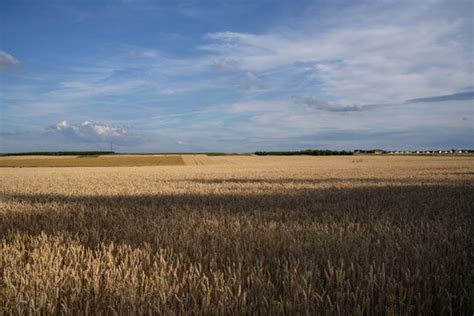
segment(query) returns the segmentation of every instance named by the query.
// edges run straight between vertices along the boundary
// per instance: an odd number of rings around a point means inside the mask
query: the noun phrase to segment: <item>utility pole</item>
[[[110,152],[113,152],[113,144],[111,140],[110,145]]]

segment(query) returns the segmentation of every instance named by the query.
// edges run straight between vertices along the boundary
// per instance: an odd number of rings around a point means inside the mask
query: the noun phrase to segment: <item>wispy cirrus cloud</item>
[[[462,92],[446,95],[438,96],[424,97],[411,99],[406,101],[406,103],[411,103],[432,102],[436,102],[455,101],[474,100],[474,91],[470,91],[466,92]]]
[[[350,112],[366,110],[370,108],[376,107],[378,105],[363,105],[353,104],[343,105],[325,101],[312,97],[293,96],[292,98],[295,103],[299,105],[303,105],[311,109],[318,110],[328,111],[333,112]]]
[[[244,77],[244,78],[239,81],[239,88],[244,91],[254,91],[265,90],[269,88],[269,85],[263,80],[253,73],[251,72],[247,72]]]
[[[348,9],[349,22],[335,24],[321,31],[314,29],[310,22],[297,29],[277,29],[258,34],[231,32],[216,32],[207,35],[208,43],[199,47],[205,51],[210,52],[222,59],[238,61],[238,68],[257,74],[270,71],[283,67],[306,68],[306,75],[323,96],[322,98],[348,104],[386,103],[399,102],[422,95],[434,95],[444,92],[456,91],[472,79],[471,67],[474,58],[471,53],[470,22],[466,17],[448,18],[449,13],[441,14],[445,7],[434,3],[428,11],[425,6],[402,1],[399,6],[386,8],[373,13],[373,19],[364,19]],[[393,16],[405,16],[408,15],[418,19],[394,21]],[[297,83],[287,82],[294,87]]]
[[[0,69],[4,69],[18,64],[21,63],[16,58],[6,52],[2,51],[0,51]]]
[[[212,64],[217,68],[221,70],[236,70],[238,67],[238,61],[228,58],[219,58],[221,59],[217,59],[213,60]]]
[[[297,96],[293,96],[292,99],[296,104],[307,106],[312,109],[334,112],[347,112],[364,111],[380,107],[399,106],[403,104],[426,103],[456,101],[463,101],[474,100],[474,91],[460,92],[457,93],[439,96],[423,97],[410,99],[403,102],[393,103],[365,104],[349,104],[345,105],[326,101],[313,97]]]

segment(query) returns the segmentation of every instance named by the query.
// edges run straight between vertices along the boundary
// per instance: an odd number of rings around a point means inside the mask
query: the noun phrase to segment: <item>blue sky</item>
[[[91,150],[107,150],[111,140],[117,151],[128,152],[293,150],[311,148],[346,149],[369,148],[399,149],[474,148],[473,1],[178,1],[117,0],[101,1],[37,1],[5,0],[0,2],[0,151]]]

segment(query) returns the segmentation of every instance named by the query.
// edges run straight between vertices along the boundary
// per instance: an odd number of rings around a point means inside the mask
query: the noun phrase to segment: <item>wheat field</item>
[[[473,245],[474,157],[362,156],[332,157],[260,157],[252,156],[194,157],[186,156],[181,166],[113,167],[0,168],[0,314],[263,314],[359,315],[442,314],[472,315],[474,311],[474,250]]]
[[[145,166],[184,165],[185,163],[181,155],[101,155],[97,156],[43,156],[14,156],[0,157],[0,167],[121,167],[130,166],[128,167]]]

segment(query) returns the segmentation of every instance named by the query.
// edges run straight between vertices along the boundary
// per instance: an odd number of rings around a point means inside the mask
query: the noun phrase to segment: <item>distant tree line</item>
[[[329,150],[328,150],[306,149],[308,150],[296,151],[268,151],[270,152],[262,151],[258,151],[254,153],[257,155],[262,155],[260,156],[271,155],[279,155],[283,156],[298,155],[311,155],[318,156],[339,155],[353,155],[353,152],[349,151],[341,150],[343,151]]]
[[[370,154],[379,153],[385,153],[386,151],[382,149],[372,149],[368,150],[362,149],[357,149],[353,151],[355,152],[354,153]]]
[[[0,154],[0,156],[23,156],[36,155],[57,156],[91,156],[104,155],[115,154],[115,152],[111,151],[60,151],[56,152],[30,152],[12,153],[8,153]]]

